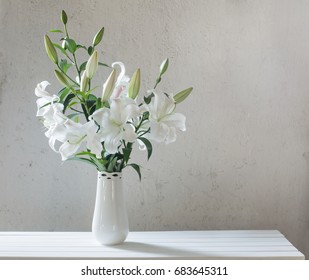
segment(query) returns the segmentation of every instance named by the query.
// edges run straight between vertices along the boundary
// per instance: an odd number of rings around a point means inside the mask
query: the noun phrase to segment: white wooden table
[[[252,230],[250,231],[171,231],[149,232],[131,232],[128,237],[125,243],[115,246],[102,246],[93,239],[91,232],[0,232],[0,259],[304,259],[304,255],[295,248],[279,231],[273,230]]]

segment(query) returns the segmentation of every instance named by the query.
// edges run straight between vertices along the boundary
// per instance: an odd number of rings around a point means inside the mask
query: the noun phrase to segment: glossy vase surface
[[[98,172],[96,198],[92,226],[92,232],[96,240],[103,245],[114,245],[123,243],[128,235],[129,229],[128,220],[123,187],[122,173],[116,172],[112,173],[102,172]]]

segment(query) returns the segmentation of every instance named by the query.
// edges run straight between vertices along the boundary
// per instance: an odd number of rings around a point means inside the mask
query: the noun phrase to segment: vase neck
[[[98,179],[105,179],[109,180],[114,179],[122,179],[122,172],[100,172],[99,170],[98,175]]]

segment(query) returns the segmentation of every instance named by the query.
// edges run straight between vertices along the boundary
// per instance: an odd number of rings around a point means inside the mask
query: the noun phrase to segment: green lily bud
[[[89,81],[88,77],[86,76],[86,72],[84,71],[81,77],[80,86],[80,90],[81,92],[85,92],[87,85]]]
[[[57,52],[53,44],[50,39],[46,34],[44,37],[44,39],[45,49],[48,56],[51,60],[53,62],[56,64],[58,63],[58,57]]]
[[[140,87],[140,69],[137,69],[134,73],[129,84],[128,91],[128,95],[130,98],[135,99],[137,97]]]
[[[68,88],[71,88],[72,85],[71,84],[65,75],[61,72],[57,70],[54,70],[55,72],[56,77],[61,84]]]
[[[97,69],[98,65],[98,56],[97,51],[94,51],[90,57],[86,65],[86,75],[90,80],[93,77]]]
[[[112,93],[115,83],[116,71],[114,68],[106,81],[103,86],[102,98],[102,102],[106,102],[110,97]]]
[[[178,104],[183,101],[189,96],[193,89],[192,87],[189,88],[184,90],[178,93],[174,96],[174,100],[176,104]]]
[[[104,27],[102,27],[100,31],[96,34],[93,40],[93,46],[94,46],[98,45],[101,41],[103,37],[104,31]]]
[[[160,68],[160,76],[162,76],[166,71],[168,67],[169,63],[169,59],[168,58],[166,59],[161,63]]]
[[[68,21],[66,12],[63,10],[62,9],[61,17],[61,21],[63,22],[64,26],[67,22]]]

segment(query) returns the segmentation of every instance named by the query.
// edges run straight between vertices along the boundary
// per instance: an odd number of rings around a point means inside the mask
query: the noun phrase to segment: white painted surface
[[[0,259],[25,258],[25,259],[38,258],[49,258],[62,259],[66,258],[79,259],[93,258],[108,259],[304,259],[304,257],[280,232],[270,230],[268,231],[177,231],[155,232],[131,232],[126,242],[120,245],[114,246],[103,246],[98,244],[89,232],[14,232],[0,233]]]
[[[69,29],[73,37],[84,43],[91,42],[93,36],[103,24],[105,28],[103,49],[105,61],[122,60],[128,67],[128,73],[132,74],[137,67],[141,67],[143,89],[154,84],[160,62],[166,57],[170,57],[170,69],[161,83],[165,90],[179,90],[192,85],[195,90],[187,103],[179,105],[179,110],[187,116],[187,132],[180,135],[176,143],[168,146],[154,146],[154,157],[147,163],[145,154],[138,152],[133,157],[143,165],[143,179],[141,183],[132,170],[126,170],[126,195],[131,230],[246,229],[279,229],[302,253],[309,254],[309,38],[309,1],[303,0],[210,1],[202,0],[156,0],[70,1],[50,0],[12,1],[0,0],[0,230],[21,231],[90,231],[95,197],[96,171],[84,165],[72,162],[61,164],[60,157],[51,151],[35,115],[36,109],[33,91],[37,83],[45,79],[50,81],[55,92],[59,88],[53,74],[53,68],[44,51],[43,36],[48,29],[61,27],[59,17],[62,8],[69,14]]]

